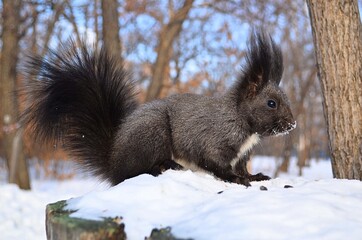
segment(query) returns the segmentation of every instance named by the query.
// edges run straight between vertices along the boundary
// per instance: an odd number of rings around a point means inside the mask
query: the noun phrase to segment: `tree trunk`
[[[297,120],[299,127],[301,131],[299,132],[298,141],[297,155],[298,159],[297,165],[299,170],[299,176],[302,176],[302,171],[306,164],[308,156],[307,154],[309,147],[308,139],[307,138],[308,134],[307,129],[307,118],[306,111],[303,105],[301,108],[299,112],[298,120]]]
[[[98,0],[94,0],[93,5],[93,12],[94,24],[95,40],[95,47],[97,48],[100,41],[100,37],[98,20],[99,15],[97,10],[98,10],[99,3]]]
[[[293,148],[293,142],[290,137],[285,137],[285,141],[283,153],[282,159],[283,158],[282,164],[279,166],[278,171],[276,175],[280,172],[287,173],[289,168],[290,161]]]
[[[5,156],[9,170],[9,182],[18,184],[21,189],[30,189],[30,182],[23,150],[22,131],[17,122],[18,118],[18,102],[14,93],[16,89],[16,68],[18,59],[19,47],[19,32],[20,18],[21,0],[3,0],[3,29],[2,34],[1,67],[1,84],[0,89],[2,120],[3,122],[4,138],[3,137]]]
[[[339,0],[329,1],[307,0],[312,27],[316,56],[324,101],[323,104],[325,117],[327,121],[328,132],[332,161],[333,176],[337,178],[357,179],[362,180],[362,68],[361,63],[362,55],[361,24],[357,0]]]
[[[162,89],[163,81],[168,77],[169,73],[169,64],[172,52],[172,45],[179,35],[181,31],[183,22],[185,21],[194,1],[192,0],[185,0],[183,6],[177,12],[170,16],[170,20],[161,30],[159,38],[159,42],[157,50],[157,58],[152,70],[152,78],[147,93],[146,97],[146,101],[149,101],[159,97]]]
[[[119,28],[118,6],[118,1],[116,0],[103,0],[101,1],[102,13],[102,26],[103,40],[104,44],[110,52],[111,54],[120,58],[121,56],[121,43],[119,35],[120,26]]]

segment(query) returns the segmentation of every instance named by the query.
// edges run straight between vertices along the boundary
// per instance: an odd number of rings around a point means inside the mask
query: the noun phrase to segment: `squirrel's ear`
[[[249,74],[249,76],[246,76],[244,80],[245,82],[246,97],[248,98],[252,98],[256,96],[262,89],[265,85],[265,83],[263,80],[262,72],[255,72],[255,74]]]
[[[246,62],[242,70],[242,75],[240,80],[244,90],[248,98],[253,97],[259,93],[268,83],[269,81],[274,83],[279,84],[283,70],[282,54],[280,48],[274,42],[270,36],[266,34],[261,30],[257,31],[254,30],[250,38],[248,45],[248,51],[246,55]]]

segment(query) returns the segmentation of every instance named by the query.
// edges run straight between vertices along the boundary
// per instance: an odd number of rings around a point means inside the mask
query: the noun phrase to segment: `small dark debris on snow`
[[[216,193],[219,194],[223,193],[223,191],[219,191],[219,192]]]
[[[293,186],[289,185],[285,185],[284,188],[293,188]]]
[[[268,189],[268,188],[264,186],[260,186],[260,190],[263,191],[267,191]]]

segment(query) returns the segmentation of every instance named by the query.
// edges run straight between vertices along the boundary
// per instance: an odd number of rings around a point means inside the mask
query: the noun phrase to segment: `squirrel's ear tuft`
[[[282,52],[280,46],[276,45],[272,38],[270,37],[271,48],[272,52],[271,59],[271,67],[269,76],[269,80],[279,85],[280,82],[283,74],[284,69],[283,64],[283,57]]]
[[[278,85],[281,79],[283,71],[283,64],[282,55],[280,47],[276,45],[271,37],[262,30],[253,30],[250,39],[248,43],[248,51],[246,55],[246,62],[242,69],[242,74],[239,80],[242,87],[240,86],[246,93],[246,98],[251,98],[258,94],[269,82],[273,82]]]

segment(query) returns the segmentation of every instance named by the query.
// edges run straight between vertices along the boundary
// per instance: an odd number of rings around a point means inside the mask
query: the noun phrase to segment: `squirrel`
[[[28,105],[22,116],[22,121],[33,133],[36,141],[44,143],[61,143],[70,156],[78,160],[82,167],[114,185],[141,174],[147,173],[156,176],[167,169],[200,169],[212,174],[221,180],[251,186],[250,181],[270,180],[269,177],[260,173],[254,175],[249,173],[246,167],[252,149],[264,137],[287,134],[296,127],[287,96],[279,87],[283,72],[283,61],[281,49],[273,40],[270,35],[261,30],[254,30],[249,39],[247,52],[241,73],[234,83],[222,96],[212,97],[194,94],[179,94],[142,104],[138,102],[135,92],[135,83],[129,73],[124,69],[122,60],[110,54],[104,46],[99,48],[91,47],[85,43],[77,44],[71,40],[59,46],[57,50],[50,49],[47,57],[30,56],[25,65],[25,72],[30,73],[37,69],[37,74],[28,77],[25,92]]]

